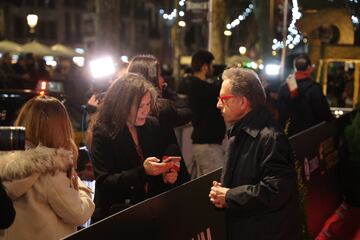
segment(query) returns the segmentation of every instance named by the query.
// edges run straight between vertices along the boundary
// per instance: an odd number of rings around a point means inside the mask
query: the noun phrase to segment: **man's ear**
[[[247,111],[249,108],[250,110],[250,101],[245,96],[241,96],[241,100],[242,102],[241,106],[242,110]]]
[[[206,73],[208,70],[209,66],[207,64],[203,64],[201,68],[201,71]]]

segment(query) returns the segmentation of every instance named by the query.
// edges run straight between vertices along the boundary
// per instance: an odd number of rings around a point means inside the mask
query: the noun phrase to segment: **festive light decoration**
[[[351,15],[351,19],[354,24],[359,24],[359,18],[353,15],[352,17]]]
[[[178,4],[179,6],[179,11],[178,13],[177,9],[173,9],[170,13],[166,13],[164,9],[160,9],[159,12],[163,19],[171,22],[172,21],[179,17],[178,25],[181,27],[185,27],[186,25],[186,23],[184,19],[185,15],[185,5],[186,0],[179,0]]]
[[[284,45],[283,41],[278,41],[277,39],[273,39],[272,51],[273,50],[277,50],[282,48],[287,45],[290,49],[293,49],[296,45],[300,43],[302,37],[296,28],[295,23],[300,19],[302,15],[299,10],[298,4],[298,0],[292,0],[292,19],[290,24],[288,28],[289,34],[288,32],[287,38],[285,43]]]
[[[359,0],[348,0],[348,2],[346,4],[347,7],[349,12],[351,15],[351,20],[354,26],[356,32],[357,31],[358,31],[360,27],[360,7]]]
[[[253,4],[249,4],[247,8],[244,10],[242,14],[241,14],[235,19],[230,23],[226,24],[226,29],[228,29],[224,31],[224,35],[226,36],[230,36],[232,35],[231,30],[238,26],[241,22],[242,21],[243,21],[253,12],[254,6]]]

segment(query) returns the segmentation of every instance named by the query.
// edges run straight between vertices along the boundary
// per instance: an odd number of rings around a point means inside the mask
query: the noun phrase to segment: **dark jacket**
[[[218,94],[219,96],[221,82],[210,83],[206,81],[203,81],[196,77],[192,76],[188,78],[190,78],[188,89],[189,106],[194,114],[194,118],[192,122],[193,127],[192,138],[194,144],[221,144],[224,138],[226,129],[224,121],[221,115],[220,110],[216,108]]]
[[[169,189],[174,185],[168,185],[163,182],[162,175],[156,176],[150,176],[146,174],[140,157],[136,149],[130,133],[126,126],[122,133],[117,135],[114,139],[105,135],[95,127],[94,131],[93,142],[91,152],[92,152],[94,172],[96,180],[95,197],[94,201],[96,205],[96,209],[92,221],[96,221],[124,209],[149,197],[154,196]],[[149,117],[143,126],[137,127],[140,147],[143,153],[144,159],[151,156],[161,159],[163,155],[166,151],[166,147],[161,140],[158,121],[154,117]],[[144,191],[147,185],[148,191]]]
[[[161,125],[164,125],[172,129],[177,127],[182,126],[192,121],[193,115],[190,109],[190,108],[183,107],[185,108],[180,108],[176,106],[175,102],[169,99],[162,98],[158,98],[157,102],[158,112],[157,116]]]
[[[282,239],[301,239],[301,220],[298,203],[297,192],[297,178],[291,154],[290,144],[282,131],[273,124],[270,113],[263,108],[258,108],[253,110],[231,128],[229,130],[229,142],[227,152],[226,162],[222,174],[222,185],[230,189],[226,195],[226,218],[228,239],[260,240],[265,239],[273,240]]]
[[[165,151],[163,154],[169,156],[181,156],[182,158],[180,164],[181,164],[177,182],[178,185],[189,181],[190,177],[180,149],[178,143],[175,133],[174,128],[186,124],[189,120],[189,116],[186,112],[187,112],[185,109],[185,114],[183,116],[181,111],[179,112],[177,108],[172,104],[174,104],[172,100],[162,98],[158,98],[157,102],[158,108],[158,113],[157,118],[159,122],[160,134],[160,138],[163,144],[166,146]],[[192,114],[190,110],[190,115]]]
[[[172,111],[176,113],[172,116],[176,116],[172,122],[173,123],[173,127],[178,127],[182,126],[191,122],[193,118],[193,114],[190,108],[185,100],[180,98],[177,93],[172,90],[169,88],[165,88],[162,93],[162,99],[168,100],[168,104],[172,110]]]
[[[13,206],[13,204],[11,200],[8,196],[1,182],[0,183],[0,204],[1,208],[0,215],[0,229],[5,229],[9,227],[13,222],[15,218],[15,210]]]
[[[278,104],[279,108],[279,120],[282,127],[285,127],[289,119],[288,135],[290,136],[324,121],[329,121],[333,119],[331,112],[326,99],[322,92],[321,87],[317,83],[310,79],[303,79],[297,80],[298,88],[298,94],[295,98],[290,98],[290,93],[286,83],[280,88]]]

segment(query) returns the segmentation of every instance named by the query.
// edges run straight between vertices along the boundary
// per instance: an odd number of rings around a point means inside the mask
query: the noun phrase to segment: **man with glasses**
[[[225,121],[231,125],[228,134],[229,139],[226,158],[222,173],[221,182],[214,181],[209,194],[210,200],[217,208],[224,209],[226,214],[226,221],[227,239],[254,239],[258,240],[265,239],[301,239],[301,220],[298,203],[297,184],[297,177],[294,167],[290,145],[286,136],[280,128],[273,123],[271,115],[264,106],[266,99],[265,92],[256,73],[251,70],[235,67],[224,71],[222,84],[217,105],[220,110]]]

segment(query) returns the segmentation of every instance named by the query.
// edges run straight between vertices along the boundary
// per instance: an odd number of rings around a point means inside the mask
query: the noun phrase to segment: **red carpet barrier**
[[[202,239],[206,240],[215,239],[225,239],[225,230],[224,213],[215,209],[209,200],[208,196],[210,188],[214,179],[220,179],[221,170],[219,170],[187,183],[172,190],[133,206],[123,211],[113,215],[101,221],[66,238],[67,240],[110,239],[155,239],[159,240],[164,239],[180,240],[187,239]]]
[[[338,149],[336,134],[337,135],[335,124],[331,123],[322,123],[291,137],[290,140],[292,146],[297,160],[300,161],[301,167],[300,171],[306,191],[305,200],[304,198],[308,230],[311,237],[315,238],[321,230],[324,223],[328,217],[332,215],[334,211],[338,208],[342,201],[342,195],[340,183]]]

